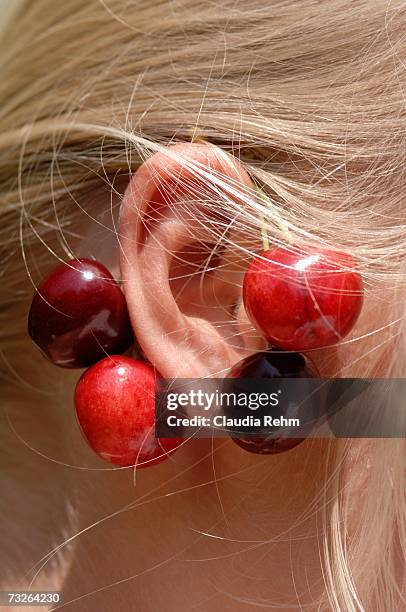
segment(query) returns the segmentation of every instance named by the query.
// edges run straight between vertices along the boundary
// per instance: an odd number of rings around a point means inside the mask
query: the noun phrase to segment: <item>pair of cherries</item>
[[[78,381],[75,391],[76,414],[82,432],[92,449],[103,459],[119,466],[136,465],[140,467],[152,465],[161,461],[181,443],[178,439],[157,439],[154,434],[154,406],[155,382],[158,375],[152,366],[144,361],[123,355],[135,341],[124,295],[108,269],[100,263],[89,259],[70,260],[56,267],[40,284],[33,299],[28,318],[28,330],[31,337],[50,361],[59,366],[70,368],[88,368]]]
[[[77,368],[89,367],[78,381],[75,392],[75,408],[80,427],[91,448],[103,459],[120,466],[148,466],[166,459],[181,443],[180,439],[156,438],[154,434],[154,392],[156,379],[159,375],[149,363],[123,354],[135,342],[123,293],[109,271],[100,263],[87,259],[77,259],[59,265],[39,286],[32,302],[28,320],[29,334],[49,360],[62,367]],[[290,378],[318,376],[309,359],[293,351],[304,351],[338,343],[351,329],[359,316],[363,301],[362,280],[351,257],[345,253],[305,246],[266,250],[254,257],[244,277],[243,298],[247,314],[257,329],[277,351],[258,353],[241,361],[231,371],[228,377],[271,378]],[[302,439],[233,439],[246,450],[259,453],[277,453],[296,446]]]

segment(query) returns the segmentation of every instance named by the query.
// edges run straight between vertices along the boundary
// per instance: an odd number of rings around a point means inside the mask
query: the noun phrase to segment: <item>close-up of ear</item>
[[[238,189],[252,189],[251,179],[239,163],[214,145],[181,143],[155,154],[140,166],[129,183],[121,205],[119,231],[123,287],[134,332],[145,356],[164,377],[188,377],[223,376],[239,357],[239,344],[232,339],[238,334],[230,313],[241,292],[239,280],[244,270],[237,258],[234,262],[228,248],[217,248],[219,234],[225,233],[229,222],[221,213],[221,190],[229,180],[228,198],[237,198]],[[204,206],[204,201],[215,202],[217,197],[218,208]],[[219,177],[220,188],[207,177]]]

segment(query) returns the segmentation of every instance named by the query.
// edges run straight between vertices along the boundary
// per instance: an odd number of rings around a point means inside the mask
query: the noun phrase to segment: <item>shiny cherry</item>
[[[228,376],[231,378],[246,379],[304,378],[315,378],[319,375],[316,367],[311,360],[298,353],[275,350],[269,350],[254,354],[237,363],[231,370]],[[293,438],[270,436],[252,436],[233,436],[232,440],[239,446],[249,452],[257,454],[278,454],[294,448],[306,439],[297,437]],[[232,388],[227,388],[228,392]]]
[[[119,466],[132,466],[143,467],[153,465],[162,461],[179,446],[181,440],[174,438],[156,438],[154,426],[155,422],[155,382],[158,375],[150,364],[130,357],[113,355],[105,358],[86,370],[78,381],[75,391],[75,403],[77,418],[83,434],[90,446],[102,459]]]
[[[363,301],[362,278],[356,270],[356,264],[350,255],[309,245],[304,245],[299,247],[279,248],[264,251],[254,258],[244,277],[243,288],[243,298],[247,315],[258,330],[273,346],[289,350],[300,351],[323,347],[337,343],[348,334],[354,325],[360,313]]]
[[[50,361],[59,366],[73,368],[86,367],[111,353],[120,353],[128,349],[134,340],[124,295],[107,268],[98,262],[87,259],[73,259],[58,266],[40,283],[32,302],[28,319],[28,330],[31,337]]]

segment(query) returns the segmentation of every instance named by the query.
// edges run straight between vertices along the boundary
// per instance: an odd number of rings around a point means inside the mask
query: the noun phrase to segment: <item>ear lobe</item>
[[[187,198],[189,192],[191,201],[196,199],[195,190],[198,182],[206,180],[190,168],[190,163],[201,168],[207,173],[214,172],[250,188],[252,184],[246,172],[235,160],[213,145],[181,143],[170,147],[167,152],[156,153],[139,168],[132,178],[121,205],[119,234],[121,251],[120,262],[125,294],[134,331],[145,355],[164,377],[191,377],[224,376],[229,368],[241,357],[226,341],[212,324],[201,318],[188,316],[181,311],[172,292],[169,280],[171,262],[174,254],[195,240],[207,240],[207,233],[203,225],[191,231],[190,222],[179,213],[175,205],[180,197]]]

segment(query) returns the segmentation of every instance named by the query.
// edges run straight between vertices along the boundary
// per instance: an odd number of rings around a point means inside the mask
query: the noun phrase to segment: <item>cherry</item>
[[[254,354],[238,362],[231,370],[228,376],[237,379],[264,379],[287,378],[311,378],[318,377],[318,371],[311,360],[298,353],[288,352],[277,350],[270,350]],[[306,439],[295,437],[296,438],[278,437],[276,435],[252,436],[232,436],[232,440],[239,446],[249,452],[257,454],[278,454],[289,450],[295,447]],[[236,382],[236,389],[231,389],[230,384],[226,391],[244,389],[244,381]],[[309,415],[310,421],[313,415]]]
[[[86,370],[78,381],[75,391],[75,404],[77,417],[82,431],[90,446],[102,459],[119,466],[132,466],[143,467],[153,465],[162,461],[179,446],[181,440],[176,438],[156,438],[154,429],[155,417],[155,382],[158,375],[150,364],[130,357],[113,355],[105,358]]]
[[[72,259],[58,266],[41,282],[33,299],[28,318],[28,330],[31,337],[50,361],[59,366],[73,368],[86,367],[111,353],[121,353],[128,349],[134,340],[124,295],[107,268],[100,263],[87,259]]]
[[[233,437],[232,439],[236,445],[242,448],[246,451],[255,454],[279,454],[288,451],[302,443],[306,438],[292,438],[256,437],[250,436],[252,437]]]
[[[243,298],[247,315],[260,332],[273,346],[289,350],[300,351],[323,347],[336,343],[349,333],[359,316],[363,300],[362,278],[355,270],[356,264],[350,255],[309,245],[304,246],[288,248],[281,247],[264,251],[254,258],[244,277],[243,288]]]
[[[262,379],[285,378],[307,378],[318,377],[318,372],[316,367],[310,359],[301,354],[293,352],[288,352],[272,349],[265,351],[256,353],[245,358],[233,366],[228,376],[231,378],[249,378]]]

